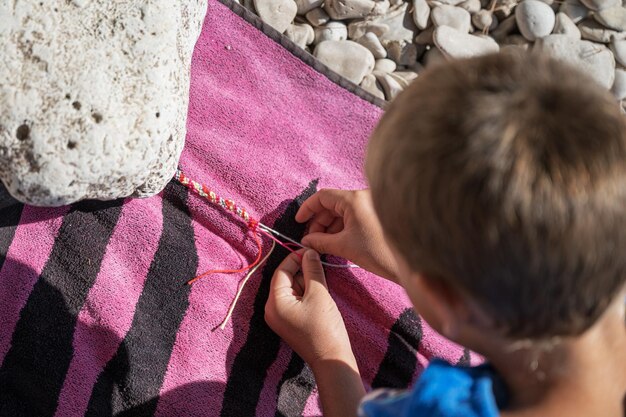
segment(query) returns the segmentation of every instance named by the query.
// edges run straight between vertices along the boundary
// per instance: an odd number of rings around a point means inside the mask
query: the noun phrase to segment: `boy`
[[[626,387],[626,333],[624,311],[626,284],[626,122],[613,98],[586,76],[547,57],[507,53],[451,63],[426,72],[392,103],[373,134],[366,157],[366,173],[372,191],[322,190],[303,203],[295,220],[309,222],[309,233],[302,242],[317,251],[306,250],[301,263],[297,256],[288,256],[275,273],[266,309],[266,322],[312,367],[326,416],[354,416],[365,393],[342,318],[328,292],[318,252],[342,256],[379,275],[402,284],[418,312],[437,332],[485,356],[489,365],[472,368],[455,367],[436,360],[427,367],[412,391],[373,393],[362,402],[358,413],[369,417],[388,416],[623,416]]]

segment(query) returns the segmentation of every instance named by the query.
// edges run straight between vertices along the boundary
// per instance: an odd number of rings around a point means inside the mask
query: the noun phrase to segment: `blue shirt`
[[[490,365],[483,365],[476,367],[453,366],[442,360],[436,359],[429,364],[418,380],[413,389],[405,391],[391,390],[375,390],[363,399],[359,411],[359,417],[499,417],[499,408],[504,408],[506,401],[506,390],[502,381]]]

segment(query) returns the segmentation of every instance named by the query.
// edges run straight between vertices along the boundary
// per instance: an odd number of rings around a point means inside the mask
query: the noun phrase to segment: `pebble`
[[[563,34],[570,37],[577,39],[581,39],[581,32],[573,21],[563,12],[559,12],[556,16],[555,27],[554,25],[553,34]]]
[[[357,43],[352,41],[331,41],[323,41],[317,45],[314,51],[314,56],[331,69],[356,84],[360,84],[364,77],[373,71],[375,60],[372,54],[368,49]]]
[[[295,17],[298,11],[298,7],[293,0],[254,0],[254,7],[262,20],[281,33],[283,33],[289,26]]]
[[[622,6],[622,0],[581,0],[581,3],[590,9],[596,11],[609,8]]]
[[[380,59],[376,60],[374,68],[374,72],[390,73],[395,71],[397,67],[397,64],[393,61],[389,59],[385,58],[384,59]]]
[[[402,41],[392,41],[386,42],[387,56],[392,60],[398,65],[405,66],[410,66],[416,63],[418,56],[419,52],[423,52],[422,48],[418,53],[417,47],[415,44]]]
[[[456,6],[466,0],[427,0],[428,4],[433,8],[437,6],[443,5],[447,5]]]
[[[555,15],[554,11],[549,5],[537,0],[525,0],[515,9],[515,16],[519,31],[525,38],[531,41],[547,36],[552,32],[555,24]]]
[[[595,20],[607,28],[619,31],[626,31],[626,8],[619,6],[603,9],[593,14]]]
[[[376,4],[373,0],[325,0],[324,9],[333,20],[342,20],[360,18],[367,16],[372,12]]]
[[[431,68],[440,64],[447,62],[446,58],[441,51],[437,48],[431,48],[424,54],[424,58],[423,60],[427,68]]]
[[[512,15],[499,22],[498,27],[489,34],[495,39],[495,40],[499,42],[510,34],[514,31],[517,31],[517,25],[516,20],[514,15]]]
[[[315,38],[314,29],[310,25],[306,24],[292,24],[285,30],[285,35],[300,47],[303,49],[308,45],[312,44]]]
[[[370,23],[386,26],[389,29],[379,36],[380,41],[391,41],[393,40],[411,42],[418,31],[418,29],[411,15],[409,7],[409,3],[403,3],[402,5],[390,8],[390,10],[383,16],[377,16],[370,19]]]
[[[469,33],[471,29],[471,16],[469,12],[462,8],[448,5],[442,5],[434,8],[431,13],[431,19],[435,27],[444,26],[451,27],[463,33]]]
[[[415,23],[418,28],[423,30],[428,26],[431,10],[426,0],[413,0],[413,19]],[[480,0],[474,0],[479,1]]]
[[[415,39],[415,43],[421,45],[434,45],[433,38],[433,34],[435,27],[431,25],[428,28],[418,34]]]
[[[389,0],[379,0],[375,2],[375,4],[374,8],[371,13],[373,15],[382,15],[386,14],[390,7],[390,3]]]
[[[606,28],[591,18],[589,18],[580,22],[578,25],[581,35],[583,39],[593,41],[595,42],[608,44],[613,39],[622,39],[626,36],[626,32],[620,32]]]
[[[480,11],[482,6],[480,0],[466,0],[461,3],[457,6],[467,10],[471,15]]]
[[[360,84],[361,87],[373,95],[381,99],[385,100],[385,95],[381,85],[377,81],[376,77],[372,74],[367,74],[363,79],[363,80]]]
[[[317,8],[308,12],[305,16],[307,20],[312,26],[316,27],[324,25],[330,21],[330,18],[326,12],[321,8]]]
[[[389,31],[389,27],[385,24],[377,23],[369,21],[356,21],[348,24],[348,37],[351,39],[357,39],[363,36],[368,32],[372,32],[380,38],[384,34]]]
[[[588,74],[607,89],[612,87],[615,76],[615,61],[611,52],[606,46],[593,43],[588,41],[575,39],[566,35],[558,34],[550,35],[536,42],[533,51],[547,53],[554,57],[579,68]]]
[[[614,55],[616,62],[625,67],[626,67],[626,40],[613,39],[610,45],[610,48]]]
[[[578,23],[589,15],[589,10],[577,0],[566,0],[560,7],[559,11],[567,15],[574,23]]]
[[[611,90],[612,92],[618,100],[623,100],[626,96],[626,70],[619,68],[615,72],[615,77],[613,85]]]
[[[372,52],[374,58],[379,59],[385,58],[387,55],[387,50],[383,46],[377,36],[373,32],[368,32],[357,40],[357,44],[358,43],[365,47]]]
[[[317,27],[314,29],[315,43],[318,44],[325,41],[342,41],[347,39],[348,35],[347,27],[343,22],[332,21],[324,26]]]
[[[389,74],[385,73],[375,73],[376,78],[382,87],[386,97],[387,97],[387,100],[393,100],[403,89],[402,85],[393,77]]]
[[[513,15],[513,12],[519,3],[519,0],[500,0],[494,12],[495,16],[497,17],[499,21],[502,21],[509,16]]]
[[[321,6],[323,4],[323,0],[294,0],[297,6],[297,14],[300,15],[304,15],[310,11]]]
[[[484,9],[475,13],[472,17],[472,22],[475,28],[482,31],[485,30],[489,31],[493,31],[498,25],[498,20],[491,11]]]
[[[297,6],[294,0],[254,0],[254,5],[257,12],[261,19],[267,23],[279,32],[282,33],[286,30],[293,21],[297,13]]]
[[[445,57],[457,59],[468,58],[499,52],[499,45],[491,38],[484,38],[464,33],[447,26],[441,26],[435,29],[433,36],[435,44]]]
[[[405,82],[410,83],[416,79],[418,78],[418,73],[414,71],[398,71],[391,74],[396,80],[403,79]]]

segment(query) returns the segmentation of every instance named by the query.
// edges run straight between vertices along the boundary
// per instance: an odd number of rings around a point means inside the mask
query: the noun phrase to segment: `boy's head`
[[[626,283],[626,122],[613,98],[590,78],[571,68],[544,56],[508,53],[458,61],[427,71],[394,101],[380,122],[369,145],[366,167],[374,204],[388,239],[412,270],[432,280],[452,286],[475,301],[505,335],[516,339],[580,334],[596,321]]]

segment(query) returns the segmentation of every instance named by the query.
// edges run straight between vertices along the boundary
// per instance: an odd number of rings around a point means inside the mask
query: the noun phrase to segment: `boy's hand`
[[[290,254],[280,265],[275,272],[271,282],[270,293],[265,308],[265,319],[272,330],[288,343],[293,350],[315,370],[316,365],[331,360],[336,360],[355,364],[347,332],[341,315],[334,301],[329,294],[323,269],[318,254],[312,250],[306,250],[302,260],[295,254]]]
[[[397,283],[397,265],[394,256],[385,240],[381,226],[374,209],[369,190],[351,191],[328,189],[323,189],[312,196],[303,203],[296,215],[296,221],[301,222],[310,221],[308,233],[302,240],[303,244],[320,252],[345,258],[357,264],[361,267],[373,273]]]
[[[295,254],[290,254],[275,271],[270,287],[270,292],[265,309],[265,319],[268,324],[311,367],[319,390],[324,416],[329,417],[347,417],[356,416],[358,405],[365,392],[342,317],[334,301],[329,294],[323,269],[317,252],[306,249],[302,260]]]

